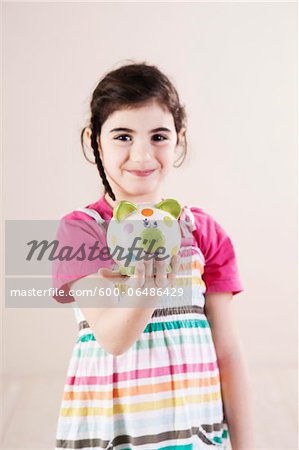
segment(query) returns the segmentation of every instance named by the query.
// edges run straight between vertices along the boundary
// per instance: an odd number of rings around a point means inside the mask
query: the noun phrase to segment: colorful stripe
[[[122,355],[114,356],[101,347],[79,308],[75,305],[74,310],[79,329],[79,334],[73,350],[67,374],[60,411],[56,437],[56,450],[65,449],[98,450],[102,449],[133,450],[203,450],[215,447],[225,450],[228,440],[228,429],[223,410],[219,370],[210,326],[204,311],[204,285],[202,290],[193,290],[189,305],[161,308],[155,310],[139,339]],[[185,283],[202,284],[201,273],[204,265],[199,254],[194,253],[192,264],[182,263],[182,273],[192,270],[192,274],[184,279]]]

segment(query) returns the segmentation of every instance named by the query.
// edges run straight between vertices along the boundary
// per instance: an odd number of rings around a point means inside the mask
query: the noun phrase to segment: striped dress
[[[184,206],[183,213],[189,222],[189,226],[182,227],[182,237],[180,275],[187,274],[184,282],[190,284],[191,288],[189,298],[184,300],[184,305],[172,307],[168,306],[155,309],[140,337],[124,354],[114,356],[100,346],[77,303],[72,304],[79,330],[78,337],[73,349],[68,369],[59,416],[56,437],[56,450],[65,449],[76,449],[93,450],[97,449],[140,450],[202,450],[216,447],[223,450],[227,448],[228,438],[228,428],[225,418],[221,393],[220,374],[210,326],[204,311],[206,285],[202,278],[205,262],[203,254],[192,238],[192,231],[194,227],[194,218],[190,209]]]

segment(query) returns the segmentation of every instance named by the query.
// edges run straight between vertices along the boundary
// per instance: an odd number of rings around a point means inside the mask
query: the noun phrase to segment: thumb
[[[116,281],[116,279],[120,280],[127,279],[128,277],[124,275],[120,274],[120,272],[118,271],[113,271],[109,269],[105,268],[101,268],[98,272],[98,275],[103,278],[113,281]]]

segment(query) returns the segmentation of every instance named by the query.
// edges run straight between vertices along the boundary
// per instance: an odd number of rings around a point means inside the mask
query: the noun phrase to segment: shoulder
[[[205,268],[203,278],[206,285],[206,293],[231,293],[235,294],[244,290],[240,279],[236,257],[234,247],[230,237],[222,226],[215,219],[212,214],[206,212],[203,208],[191,205],[189,208],[192,213],[195,226],[193,232],[195,239],[205,258]]]
[[[211,215],[206,210],[206,209],[200,206],[189,205],[187,207],[192,213],[194,217],[197,222],[201,222],[203,223],[213,219]]]
[[[199,246],[207,259],[212,255],[218,253],[221,248],[224,251],[232,247],[232,243],[230,238],[228,234],[222,225],[215,219],[213,215],[201,207],[191,205],[189,208],[192,213],[194,222],[194,229],[193,233],[196,239]]]
[[[204,234],[209,233],[225,233],[224,229],[214,217],[211,213],[207,212],[203,207],[194,206],[190,206],[188,207],[192,213],[196,227],[197,230]]]
[[[58,222],[58,228],[57,235],[67,240],[71,240],[80,238],[89,239],[104,239],[105,231],[104,227],[100,226],[96,219],[83,211],[77,210],[73,210],[61,216]]]
[[[92,220],[94,219],[87,214],[81,211],[76,210],[70,211],[72,212],[67,213],[60,217],[60,220]]]

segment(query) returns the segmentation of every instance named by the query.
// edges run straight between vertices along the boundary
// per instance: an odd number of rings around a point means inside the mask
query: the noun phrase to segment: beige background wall
[[[165,196],[175,197],[184,204],[203,206],[228,232],[234,242],[245,292],[235,297],[238,321],[252,379],[256,407],[258,442],[260,448],[296,448],[297,285],[296,281],[297,219],[297,3],[287,3],[44,3],[5,3],[3,9],[4,40],[3,51],[3,204],[5,219],[56,219],[75,208],[95,201],[103,193],[96,167],[86,162],[80,149],[79,134],[87,119],[90,96],[100,77],[126,59],[156,64],[172,78],[187,109],[189,153],[184,165],[173,172],[165,189]],[[3,448],[51,448],[66,371],[77,330],[72,311],[61,307],[53,301],[53,309],[3,309],[3,375],[5,426],[2,441]],[[24,423],[24,413],[28,408],[31,414],[29,424]]]

